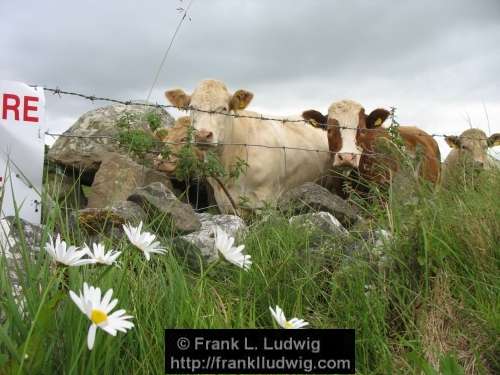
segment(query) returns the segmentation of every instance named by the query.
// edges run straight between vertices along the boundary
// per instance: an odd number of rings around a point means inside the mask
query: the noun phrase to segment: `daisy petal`
[[[95,324],[91,324],[91,325],[89,328],[87,340],[88,349],[91,350],[92,350],[95,342],[95,339],[97,327]]]

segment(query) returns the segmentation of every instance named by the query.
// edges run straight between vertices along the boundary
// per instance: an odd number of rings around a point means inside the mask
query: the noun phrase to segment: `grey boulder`
[[[103,156],[103,160],[99,169],[95,175],[88,199],[88,208],[102,208],[111,206],[117,202],[124,201],[139,187],[148,185],[154,182],[160,182],[171,190],[173,189],[170,180],[165,174],[139,164],[126,156],[121,155],[114,153],[108,153]]]
[[[314,231],[318,230],[326,234],[331,235],[345,235],[349,233],[343,226],[333,215],[328,212],[315,212],[313,213],[308,213],[295,216],[292,217],[288,220],[291,224],[303,226],[310,230]]]
[[[174,229],[179,232],[184,233],[188,233],[196,231],[201,228],[201,223],[192,207],[188,204],[181,202],[170,189],[160,182],[155,182],[146,186],[137,188],[127,199],[138,204],[148,212],[155,214],[163,214],[167,216],[171,219]]]
[[[107,207],[101,208],[88,208],[77,211],[76,216],[72,218],[79,223],[72,223],[86,232],[93,241],[98,241],[101,236],[120,238],[123,236],[122,225],[129,223],[136,226],[142,221],[146,220],[147,216],[145,211],[136,203],[128,201],[119,201]]]
[[[201,228],[200,230],[174,239],[174,248],[177,254],[185,259],[188,265],[197,270],[200,268],[200,262],[210,263],[219,259],[219,255],[218,251],[215,247],[215,231],[217,227],[223,230],[230,236],[235,238],[237,242],[241,242],[247,231],[247,227],[244,222],[240,217],[233,215],[213,215],[206,213],[201,214],[197,214],[201,222]]]
[[[103,155],[109,152],[126,154],[127,150],[122,150],[116,140],[120,131],[119,124],[125,117],[131,130],[149,130],[149,125],[147,119],[148,114],[154,111],[160,120],[160,127],[168,128],[174,125],[174,118],[162,108],[153,108],[140,105],[127,105],[116,104],[105,107],[94,109],[81,116],[62,136],[58,138],[48,152],[48,159],[62,166],[72,169],[75,173],[80,174],[83,183],[90,185],[94,175],[99,168]]]
[[[285,212],[289,212],[296,215],[305,213],[322,211],[330,213],[342,223],[342,225],[348,227],[358,221],[360,217],[356,209],[347,202],[338,196],[329,192],[327,189],[317,184],[308,182],[285,192],[278,198],[278,209]]]

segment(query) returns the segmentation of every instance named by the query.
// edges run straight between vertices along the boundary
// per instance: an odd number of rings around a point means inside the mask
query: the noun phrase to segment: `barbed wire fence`
[[[44,90],[60,97],[63,95],[78,97],[94,102],[98,101],[127,106],[133,105],[147,107],[155,109],[172,109],[190,111],[227,116],[235,118],[253,119],[265,121],[271,121],[281,123],[303,125],[309,123],[302,119],[294,119],[271,117],[260,115],[258,116],[247,114],[224,112],[212,110],[207,110],[190,106],[180,108],[176,106],[167,104],[147,103],[130,100],[123,100],[63,90],[58,87],[54,88],[44,87]],[[316,149],[301,147],[264,145],[264,144],[241,143],[220,142],[209,145],[228,146],[240,146],[248,148],[251,147],[270,149],[283,149],[286,166],[286,150],[290,150],[311,152],[335,154],[333,151],[322,149]],[[121,142],[118,137],[103,135],[82,135],[68,134],[67,132],[61,133],[46,132],[45,134],[54,137],[100,139],[98,138],[108,139],[117,142]],[[396,107],[391,107],[390,111],[391,125],[387,130],[391,136],[399,130],[400,125],[395,119]],[[158,145],[174,145],[193,144],[202,146],[207,145],[201,142],[183,141],[171,142],[158,140],[154,142]],[[319,127],[326,130],[332,128],[347,129],[347,127],[325,123],[316,123]],[[359,156],[381,156],[387,158],[387,154],[383,153],[369,152],[353,153]],[[440,133],[425,133],[423,132],[418,135],[429,135],[433,137],[440,137],[445,138],[451,135]],[[488,138],[469,137],[470,139],[487,141]],[[424,157],[437,159],[440,163],[442,159],[429,155],[424,155]],[[373,131],[378,132],[380,128],[370,129],[367,128],[362,131]],[[30,85],[34,87],[37,85]]]
[[[79,97],[93,102],[98,101],[106,102],[128,106],[131,105],[148,107],[153,108],[174,109],[226,116],[237,118],[254,119],[265,121],[272,121],[282,123],[302,125],[308,121],[301,119],[294,119],[271,117],[261,115],[257,116],[253,115],[237,113],[224,112],[212,110],[207,110],[190,106],[184,107],[178,107],[173,105],[163,104],[157,104],[147,103],[130,100],[122,100],[79,93],[78,92],[66,91],[59,88],[48,88],[44,87],[44,90],[59,96],[66,95]],[[326,123],[318,123],[322,129],[326,129],[330,128],[349,129],[348,127]],[[450,136],[449,134],[437,133],[425,133],[423,132],[418,135],[429,135],[433,137],[440,137],[445,138]],[[487,140],[488,138],[469,137],[470,139],[479,140]],[[378,128],[372,129],[363,129],[363,131],[379,131]],[[394,115],[396,108],[391,106],[391,114]],[[251,146],[265,147],[265,145],[253,145]],[[37,87],[37,85],[29,85],[33,87]],[[317,150],[309,150],[313,152]]]
[[[77,92],[63,90],[58,87],[54,88],[44,88],[44,90],[62,98],[63,95],[77,97],[94,102],[105,102],[127,106],[137,106],[148,107],[154,109],[173,109],[227,116],[235,118],[255,119],[257,120],[275,122],[283,124],[292,124],[304,126],[318,127],[326,131],[330,128],[335,128],[346,129],[347,127],[327,123],[313,124],[303,119],[289,119],[285,117],[281,118],[232,112],[223,112],[212,110],[208,110],[189,106],[182,108],[173,105],[132,101],[133,100],[124,100],[85,94]],[[208,144],[191,139],[187,141],[167,141],[158,139],[153,141],[159,148],[151,151],[159,154],[166,145],[186,145],[205,146],[209,145],[214,146],[224,146],[245,147],[246,161],[248,165],[248,148],[255,148],[283,150],[284,165],[283,175],[286,176],[287,170],[287,150],[301,151],[310,152],[318,154],[325,153],[332,155],[336,153],[327,149],[318,149],[280,145],[271,145],[235,142],[220,142]],[[399,130],[400,125],[396,118],[396,108],[391,106],[390,113],[391,125],[387,128],[383,128],[389,133],[389,139],[393,140],[397,147],[402,140]],[[120,143],[120,138],[115,136],[105,135],[82,135],[72,134],[67,131],[63,133],[55,133],[47,131],[44,134],[54,137],[72,138],[93,139],[106,139]],[[395,160],[386,153],[362,151],[364,152],[353,153],[358,156],[372,157],[378,156],[386,160]],[[420,135],[445,138],[450,136],[446,134],[421,132]],[[231,203],[233,210],[237,209],[234,202],[220,180],[216,177],[217,183],[223,187]],[[433,159],[440,163],[444,164],[439,157],[423,153],[421,156],[428,159]],[[379,132],[381,128],[370,129],[366,128],[362,131],[374,131]],[[469,137],[470,139],[481,140],[488,140],[488,138]],[[197,201],[199,191],[197,191]]]

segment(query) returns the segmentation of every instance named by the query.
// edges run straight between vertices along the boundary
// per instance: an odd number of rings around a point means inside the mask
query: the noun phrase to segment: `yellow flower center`
[[[284,325],[285,327],[285,328],[289,329],[293,328],[293,324],[289,321],[285,321]]]
[[[95,324],[99,324],[107,320],[108,318],[107,314],[103,311],[97,309],[93,309],[91,312],[91,319]]]

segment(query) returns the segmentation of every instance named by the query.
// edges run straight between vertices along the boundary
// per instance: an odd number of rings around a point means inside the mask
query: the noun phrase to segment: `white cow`
[[[474,128],[465,131],[459,136],[448,136],[444,139],[452,149],[445,160],[443,167],[443,184],[448,185],[455,175],[462,175],[467,170],[471,171],[473,170],[480,171],[478,170],[497,168],[498,162],[488,155],[488,148],[500,145],[500,133],[496,133],[488,137],[482,130]]]
[[[312,126],[296,117],[301,122],[275,121],[230,116],[239,115],[259,118],[260,114],[244,110],[253,98],[253,94],[242,89],[231,94],[222,82],[214,80],[204,80],[197,87],[191,96],[178,89],[165,92],[166,98],[174,105],[180,108],[189,107],[209,111],[214,111],[219,113],[211,113],[189,110],[195,133],[196,142],[204,143],[216,152],[222,165],[228,170],[238,158],[248,162],[248,169],[236,180],[225,179],[224,185],[237,205],[243,197],[250,209],[261,208],[266,202],[273,204],[282,192],[306,182],[314,181],[327,174],[328,165],[331,164],[326,131]],[[209,178],[209,183],[213,187],[216,201],[221,212],[232,213],[232,206],[222,188],[214,181]],[[282,147],[295,147],[316,150],[321,152],[288,149]],[[261,145],[269,147],[260,147],[251,145]]]

